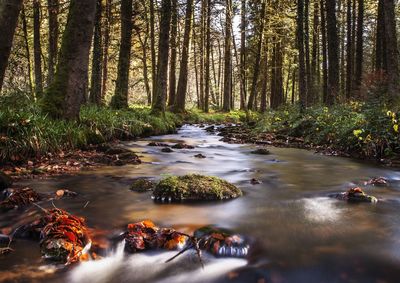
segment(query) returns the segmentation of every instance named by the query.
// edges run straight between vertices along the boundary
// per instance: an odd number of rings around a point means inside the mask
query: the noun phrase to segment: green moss
[[[143,192],[152,191],[155,186],[154,182],[145,178],[138,178],[140,179],[136,179],[131,185],[130,190],[136,192],[142,193]]]
[[[205,176],[193,174],[194,175],[178,176],[171,176],[160,181],[157,185],[154,191],[154,198],[159,201],[165,200],[178,201],[199,201],[222,200],[233,199],[242,196],[242,193],[240,189],[224,180],[216,177]]]

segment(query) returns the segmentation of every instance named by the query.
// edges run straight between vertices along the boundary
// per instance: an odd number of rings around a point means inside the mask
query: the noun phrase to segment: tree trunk
[[[357,90],[359,90],[361,86],[362,81],[363,65],[363,50],[364,46],[363,42],[364,32],[364,0],[358,0],[358,10],[357,31],[356,56],[356,60],[355,81],[355,86]]]
[[[151,52],[152,72],[152,100],[154,103],[155,87],[156,89],[157,71],[156,53],[155,46],[155,21],[154,0],[150,0],[150,46]]]
[[[267,108],[267,95],[268,81],[269,61],[268,63],[269,57],[269,44],[268,40],[265,40],[265,51],[263,62],[264,60],[264,76],[262,82],[261,101],[260,106],[260,110],[261,112],[265,112]]]
[[[327,0],[326,4],[327,22],[327,30],[328,52],[328,59],[329,63],[328,70],[328,88],[327,105],[333,105],[338,97],[339,85],[339,42],[337,25],[336,10],[336,0]]]
[[[128,108],[129,79],[132,39],[132,32],[133,24],[132,20],[133,12],[133,0],[121,0],[121,41],[120,45],[118,65],[118,69],[115,92],[111,102],[111,107],[117,109]]]
[[[306,80],[306,64],[305,60],[304,37],[304,0],[298,0],[297,11],[297,46],[299,54],[299,59],[298,57],[299,65],[299,88],[300,106],[303,110],[307,105],[307,98],[308,96]]]
[[[351,93],[353,88],[352,84],[353,80],[353,63],[352,56],[353,52],[352,33],[352,0],[347,0],[347,55],[346,62],[347,60],[346,73],[346,98],[348,101],[351,97]]]
[[[170,40],[171,52],[170,66],[169,79],[169,93],[168,106],[173,106],[175,102],[176,92],[176,70],[177,62],[176,64],[177,56],[177,43],[178,21],[178,13],[177,0],[172,0],[172,7],[171,30],[171,36]]]
[[[22,27],[23,31],[24,45],[27,59],[28,71],[28,77],[30,94],[34,95],[33,86],[32,71],[31,62],[31,58],[29,45],[28,36],[29,38],[27,27],[27,22],[25,10],[25,7],[23,7],[22,10]]]
[[[319,76],[318,69],[319,47],[319,25],[320,27],[319,18],[319,2],[315,0],[314,5],[313,28],[312,52],[311,71],[311,81],[312,83],[310,91],[312,95],[309,96],[311,100],[309,102],[310,106],[316,102],[317,79]],[[288,79],[291,75],[291,70],[288,74]]]
[[[324,0],[320,0],[321,18],[321,22],[322,44],[322,51],[323,77],[323,88],[322,86],[323,92],[323,103],[327,104],[328,94],[328,53],[327,42],[326,21],[326,11],[325,7]]]
[[[310,0],[305,0],[305,17],[304,21],[305,21],[304,25],[305,33],[304,31],[305,37],[304,36],[305,49],[306,71],[306,77],[307,93],[306,106],[310,106],[312,103],[313,99],[313,95],[312,91],[313,89],[313,85],[311,71],[310,50],[310,37],[309,20]]]
[[[206,47],[205,68],[205,89],[204,106],[204,110],[207,114],[209,111],[210,89],[210,80],[211,82],[210,71],[211,39],[211,0],[205,0],[206,2]]]
[[[168,76],[168,69],[169,47],[169,39],[171,16],[171,0],[163,0],[160,13],[161,13],[160,26],[157,65],[157,76],[155,92],[152,110],[154,114],[155,113],[163,113],[165,112],[167,92]]]
[[[272,81],[271,86],[271,107],[272,109],[276,109],[283,104],[283,75],[282,71],[283,65],[282,43],[279,41],[274,44],[273,53],[273,64],[272,69],[274,70],[273,73],[271,80]]]
[[[247,58],[246,51],[246,0],[241,0],[241,38],[240,59],[240,75],[241,73],[240,80],[241,84],[240,87],[240,109],[242,110],[246,110],[247,93],[246,84],[246,56]]]
[[[59,0],[48,0],[48,25],[49,32],[48,37],[48,69],[47,84],[48,86],[53,82],[55,69],[57,62],[58,46],[59,28],[58,24],[59,4]]]
[[[385,34],[385,19],[384,0],[379,0],[378,9],[377,27],[375,51],[375,71],[387,71],[386,45]]]
[[[101,91],[102,83],[102,59],[103,61],[102,47],[102,0],[97,0],[95,20],[93,42],[92,67],[91,81],[90,94],[90,102],[97,105],[102,105],[102,89]]]
[[[17,24],[20,11],[21,10],[23,1],[21,0],[2,0],[0,3],[0,58],[0,93],[3,84],[5,72],[8,64],[8,59],[10,54],[14,36],[15,31]]]
[[[231,105],[232,83],[232,61],[231,46],[232,42],[231,25],[232,23],[231,0],[226,0],[226,8],[225,31],[225,43],[224,66],[224,74],[223,97],[223,111],[228,112],[231,110]]]
[[[399,53],[397,43],[396,22],[395,9],[395,5],[394,0],[384,0],[385,28],[385,34],[387,63],[388,89],[388,94],[392,102],[395,103],[397,108],[400,100],[399,87],[400,74],[399,73]]]
[[[255,60],[253,77],[251,91],[248,103],[248,109],[250,110],[254,110],[257,87],[259,76],[260,68],[260,64],[262,48],[263,41],[264,27],[265,15],[266,7],[266,3],[267,2],[263,1],[259,17],[259,24],[257,30],[258,34],[257,49],[255,56]]]
[[[183,43],[182,50],[182,57],[180,65],[180,70],[178,83],[177,96],[175,107],[175,112],[181,112],[185,111],[186,95],[187,91],[188,77],[188,63],[189,55],[190,39],[192,19],[193,7],[193,0],[188,0],[187,3],[185,19],[185,26]]]
[[[108,70],[109,53],[110,35],[111,22],[112,22],[111,4],[112,0],[106,0],[105,14],[105,18],[106,22],[104,26],[104,36],[103,57],[103,61],[102,68],[103,66],[102,77],[102,90],[101,97],[103,101],[106,96],[107,92]]]
[[[34,0],[33,3],[33,18],[34,24],[33,22],[34,40],[34,58],[35,80],[35,93],[37,98],[41,97],[43,93],[43,82],[42,65],[41,54],[40,29],[40,0]]]
[[[57,69],[53,83],[50,86],[44,98],[43,103],[44,110],[49,113],[52,117],[58,118],[62,117],[66,119],[73,120],[79,119],[80,107],[86,97],[88,84],[88,68],[90,47],[93,31],[96,6],[96,0],[71,0],[69,10],[67,24],[63,36],[62,44]]]

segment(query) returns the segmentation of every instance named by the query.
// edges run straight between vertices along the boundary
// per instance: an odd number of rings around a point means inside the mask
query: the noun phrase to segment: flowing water
[[[144,163],[137,166],[116,167],[81,173],[77,176],[65,176],[50,180],[31,180],[22,182],[40,192],[53,192],[58,189],[65,188],[78,192],[80,197],[57,201],[55,205],[72,213],[85,217],[90,227],[112,231],[121,231],[126,224],[148,219],[163,227],[172,227],[188,233],[199,227],[212,224],[228,228],[249,237],[253,243],[249,259],[217,259],[204,254],[205,268],[201,269],[195,253],[190,252],[167,264],[163,263],[175,252],[138,254],[124,257],[122,244],[102,260],[84,263],[72,268],[61,270],[41,260],[37,242],[19,240],[14,244],[15,252],[0,259],[0,280],[27,282],[265,282],[400,282],[400,172],[358,162],[350,159],[321,156],[309,151],[294,149],[271,148],[272,155],[260,156],[249,153],[256,147],[252,145],[231,145],[219,141],[220,137],[208,134],[198,127],[184,126],[177,134],[152,138],[151,140],[174,143],[182,141],[195,146],[195,150],[177,150],[173,153],[162,153],[161,148],[147,147],[149,140],[129,142],[125,144],[141,156]],[[233,201],[195,204],[156,204],[151,199],[151,193],[138,194],[130,191],[129,186],[133,179],[140,177],[159,179],[167,175],[182,175],[189,173],[197,173],[221,177],[235,184],[243,190],[244,196]],[[367,187],[366,192],[382,200],[375,205],[367,204],[350,204],[327,197],[332,193],[342,191],[378,175],[390,179],[389,187]],[[27,218],[21,219],[19,210],[0,215],[0,227],[16,226]],[[30,208],[27,213],[33,218],[38,213],[36,208]],[[253,178],[261,180],[261,184],[253,185],[249,182]],[[207,159],[198,159],[193,156],[202,153]]]

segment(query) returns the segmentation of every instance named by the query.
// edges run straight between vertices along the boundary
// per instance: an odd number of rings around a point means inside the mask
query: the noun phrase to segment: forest
[[[400,4],[393,0],[0,0],[0,266],[0,282],[84,282],[89,273],[95,282],[186,282],[193,279],[197,282],[397,282],[399,258],[392,251],[400,249],[394,214],[399,213],[400,121],[400,67],[399,62]],[[41,258],[77,267],[62,273],[59,267],[38,263],[36,254],[26,253],[37,248],[39,242]],[[126,253],[134,260],[156,266],[140,275],[143,265],[135,263],[128,272]],[[146,257],[149,250],[157,250],[157,255],[150,259]],[[372,206],[345,206],[349,203],[368,203]],[[110,271],[100,268],[111,260]],[[174,228],[160,228],[154,222]],[[361,245],[372,248],[368,254]],[[357,244],[349,239],[361,238]],[[23,257],[27,265],[19,265]]]

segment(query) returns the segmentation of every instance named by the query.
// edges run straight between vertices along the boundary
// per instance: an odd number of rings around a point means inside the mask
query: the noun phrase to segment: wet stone
[[[0,172],[0,191],[4,190],[12,186],[12,182],[13,184],[11,177],[10,177],[1,171]]]
[[[252,154],[263,155],[269,155],[271,154],[269,150],[265,148],[260,148],[258,149],[257,149],[251,152]]]
[[[167,147],[165,149],[164,147],[161,151],[165,153],[170,153],[174,152],[171,148]]]

